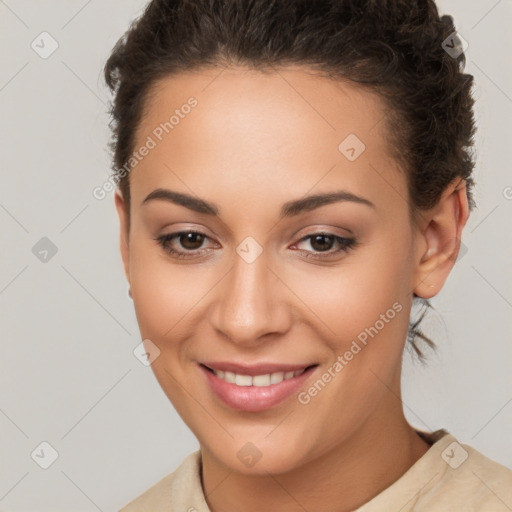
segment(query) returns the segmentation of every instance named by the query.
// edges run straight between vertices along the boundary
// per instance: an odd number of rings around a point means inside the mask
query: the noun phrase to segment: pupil
[[[328,250],[333,247],[332,246],[332,241],[333,243],[332,237],[331,237],[327,235],[317,235],[313,237],[312,242],[312,246],[316,249],[320,251],[324,251]]]

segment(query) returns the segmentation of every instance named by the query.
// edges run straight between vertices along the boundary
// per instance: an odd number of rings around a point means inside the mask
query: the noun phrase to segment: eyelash
[[[318,260],[324,260],[342,252],[348,252],[353,249],[358,245],[358,241],[354,238],[347,238],[338,236],[331,233],[321,231],[306,236],[300,239],[295,245],[318,236],[324,236],[332,238],[341,246],[337,250],[321,251],[311,251],[299,250],[305,257]],[[192,258],[199,257],[204,250],[198,249],[194,251],[179,251],[171,247],[170,244],[173,240],[178,238],[182,235],[191,234],[199,235],[209,239],[207,235],[198,231],[188,230],[190,231],[182,231],[170,234],[167,234],[154,238],[165,251],[173,257],[180,259]]]

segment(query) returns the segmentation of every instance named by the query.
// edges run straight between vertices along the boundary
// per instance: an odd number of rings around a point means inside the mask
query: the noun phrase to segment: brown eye
[[[179,242],[183,248],[190,250],[194,250],[199,249],[202,245],[204,241],[204,235],[194,232],[181,233],[178,238]]]
[[[319,260],[329,258],[336,258],[354,248],[358,245],[358,241],[354,238],[346,238],[330,233],[325,233],[319,232],[304,237],[295,245],[305,257]],[[308,245],[307,250],[300,246],[302,245]]]
[[[326,251],[330,250],[333,246],[334,242],[334,237],[329,235],[319,234],[311,236],[310,241],[311,247],[317,251]]]
[[[213,249],[203,245],[211,238],[201,232],[191,231],[182,231],[163,235],[154,239],[171,257],[180,259],[189,258],[197,258],[210,253]],[[213,246],[218,245],[214,243]]]

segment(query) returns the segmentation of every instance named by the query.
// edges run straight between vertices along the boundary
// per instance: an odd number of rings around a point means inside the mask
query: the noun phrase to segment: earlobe
[[[114,197],[115,201],[115,207],[119,216],[120,228],[120,249],[125,275],[130,286],[129,259],[129,236],[128,217],[127,206],[119,189],[116,189]]]
[[[461,245],[462,231],[468,219],[469,211],[465,180],[457,178],[448,185],[438,203],[430,210],[421,214],[425,220],[419,236],[421,251],[418,255],[413,293],[425,299],[429,299],[439,293],[456,261]]]

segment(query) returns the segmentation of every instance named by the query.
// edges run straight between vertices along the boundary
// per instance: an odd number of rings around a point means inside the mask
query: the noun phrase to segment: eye
[[[154,239],[161,245],[163,249],[174,257],[179,258],[188,258],[197,257],[208,251],[207,249],[201,249],[205,241],[210,238],[205,234],[197,231],[181,231],[176,233],[166,234],[158,237]]]
[[[319,232],[304,237],[292,247],[298,247],[300,244],[305,243],[309,244],[313,249],[313,251],[305,249],[299,249],[306,257],[316,259],[324,259],[338,255],[347,252],[351,249],[355,248],[358,243],[355,238],[348,238],[339,236],[331,233]]]
[[[203,244],[210,239],[207,235],[198,231],[181,231],[179,232],[162,235],[155,239],[163,249],[173,257],[181,259],[200,257],[206,253],[210,252],[211,248],[204,248]],[[306,258],[321,259],[327,259],[354,248],[358,243],[355,238],[348,238],[324,232],[319,232],[304,237],[291,247],[294,248],[307,242],[314,250],[298,249]]]

